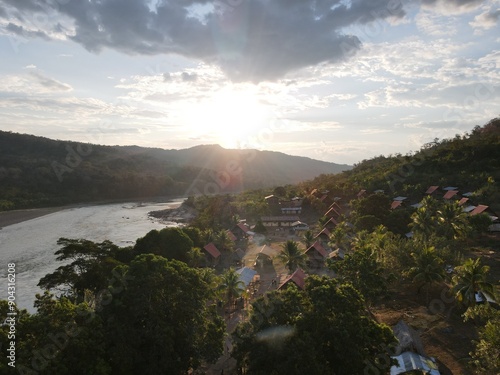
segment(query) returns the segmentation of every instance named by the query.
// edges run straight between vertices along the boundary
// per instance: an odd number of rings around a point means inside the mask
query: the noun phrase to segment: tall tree
[[[223,294],[229,306],[233,306],[235,300],[242,295],[245,291],[245,287],[244,283],[240,278],[238,273],[232,268],[229,268],[220,278],[220,282],[219,289]]]
[[[467,235],[468,227],[468,218],[462,207],[456,202],[445,202],[437,211],[437,222],[440,235],[441,234],[448,239],[459,239],[464,237]]]
[[[314,240],[314,235],[312,231],[310,230],[306,230],[303,236],[303,240],[306,248],[308,248],[313,244]]]
[[[287,240],[282,246],[282,251],[278,254],[278,258],[285,266],[290,272],[294,272],[298,268],[304,268],[306,265],[307,256],[299,247],[298,243],[292,240]]]
[[[386,359],[381,365],[380,372],[385,373],[390,366],[388,349],[395,339],[390,328],[371,319],[366,312],[362,296],[350,284],[342,284],[337,280],[325,277],[321,278],[314,276],[307,277],[305,291],[300,291],[292,285],[284,290],[272,292],[254,302],[249,319],[238,325],[233,336],[235,344],[233,355],[246,374],[334,374],[339,375],[362,374],[375,363],[377,355]]]
[[[475,293],[480,291],[494,298],[495,293],[493,285],[487,281],[489,271],[489,267],[486,265],[481,265],[481,261],[478,257],[476,260],[468,259],[460,266],[455,268],[456,274],[452,277],[453,290],[458,301],[468,307],[472,307],[476,305]]]
[[[438,255],[434,247],[426,247],[419,251],[417,251],[411,254],[414,261],[414,266],[410,268],[408,274],[412,279],[414,283],[419,284],[418,294],[424,286],[429,286],[433,283],[443,281],[445,273],[442,260]],[[428,300],[428,287],[427,290],[427,298]]]
[[[59,267],[52,273],[46,275],[39,281],[38,286],[45,289],[55,289],[63,292],[68,296],[74,298],[80,302],[83,301],[85,290],[89,290],[95,293],[106,287],[111,274],[111,270],[117,266],[124,263],[119,260],[129,261],[129,254],[131,252],[129,248],[121,249],[110,241],[106,241],[98,243],[82,239],[74,239],[60,238],[56,244],[63,247],[55,252],[56,260],[69,263]]]
[[[126,286],[120,293],[115,294],[111,302],[102,311],[103,318],[107,323],[105,334],[113,374],[184,374],[191,368],[197,368],[202,360],[214,361],[221,355],[224,330],[224,325],[211,302],[212,290],[206,282],[205,274],[176,260],[170,260],[151,254],[144,254],[135,258],[129,266],[122,266],[117,270],[129,280]]]
[[[155,230],[150,231],[143,237],[138,239],[134,247],[135,254],[152,254],[159,255],[165,258],[179,260],[188,263],[190,259],[190,251],[194,244],[190,237],[179,228],[164,228],[159,231]]]

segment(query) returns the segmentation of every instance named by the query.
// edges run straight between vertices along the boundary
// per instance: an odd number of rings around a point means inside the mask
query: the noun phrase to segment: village
[[[322,214],[314,215],[303,207],[304,196],[285,199],[274,194],[262,197],[271,212],[276,215],[263,216],[255,223],[250,223],[243,219],[225,231],[234,245],[234,251],[228,253],[217,248],[213,241],[203,247],[206,264],[220,270],[234,268],[244,288],[240,296],[232,306],[226,306],[224,312],[229,334],[239,322],[248,318],[248,308],[255,299],[270,291],[283,289],[292,283],[299,289],[303,289],[308,275],[336,277],[336,273],[328,265],[342,260],[354,251],[348,243],[356,236],[354,225],[349,221],[353,205],[343,197],[332,196],[329,191],[313,189],[307,197],[309,201],[314,200],[317,207],[323,208]],[[438,348],[443,342],[436,344],[434,336],[439,329],[456,333],[447,321],[450,317],[443,317],[442,310],[437,314],[426,306],[420,306],[414,301],[398,302],[396,298],[388,303],[374,304],[372,310],[375,319],[391,325],[399,343],[393,357],[399,359],[399,366],[391,367],[391,375],[418,369],[432,375],[458,373],[458,367],[453,363],[460,358],[454,358],[454,354]],[[425,199],[432,199],[459,206],[466,216],[482,215],[489,218],[488,233],[493,235],[500,230],[500,222],[497,214],[487,206],[475,202],[470,192],[460,193],[457,187],[430,186],[422,195],[422,201],[413,202],[407,197],[399,196],[389,199],[389,211],[411,208],[415,211],[421,208]],[[304,266],[294,270],[287,268],[282,254],[290,243],[295,243],[304,255]],[[231,337],[227,336],[224,355],[208,372],[216,374],[219,369],[231,374],[237,364],[231,356]],[[353,196],[355,201],[374,195],[385,196],[384,190],[368,191],[362,190]],[[478,304],[487,302],[499,305],[491,298],[478,291],[475,297]],[[454,266],[448,264],[443,266],[449,282]],[[415,234],[409,230],[404,236],[409,240]],[[338,241],[338,233],[343,231],[346,238]],[[461,333],[462,340],[468,336]],[[427,345],[423,345],[422,334]],[[390,309],[391,303],[397,307]],[[337,235],[333,234],[337,227]]]

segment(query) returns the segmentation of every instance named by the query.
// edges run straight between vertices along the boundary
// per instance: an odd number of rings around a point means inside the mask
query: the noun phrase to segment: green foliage
[[[474,342],[475,348],[470,354],[472,358],[472,365],[476,374],[493,375],[500,373],[500,311],[491,307],[487,304],[483,305],[478,305],[468,309],[466,313],[466,318],[474,318],[479,317],[486,320],[486,324],[479,329],[479,340]]]
[[[240,279],[239,275],[233,268],[229,268],[225,273],[221,275],[220,280],[219,290],[222,292],[227,303],[231,306],[234,302],[237,297],[241,296],[245,289],[244,283]]]
[[[358,216],[354,223],[356,230],[361,231],[371,231],[376,227],[382,224],[382,220],[379,218],[373,215],[366,215],[362,216]]]
[[[387,290],[387,277],[388,275],[381,262],[378,261],[376,253],[368,246],[357,249],[351,253],[345,255],[344,260],[330,261],[328,267],[336,272],[337,276],[344,282],[350,282],[368,301],[372,302],[378,297],[384,294]]]
[[[324,277],[308,276],[304,292],[292,286],[282,291],[272,292],[254,302],[249,320],[239,324],[233,335],[235,343],[233,355],[237,360],[239,366],[244,367],[247,374],[334,374],[338,375],[363,373],[369,364],[374,363],[376,355],[388,357],[386,348],[395,342],[391,329],[385,325],[377,323],[367,316],[362,296],[349,284],[341,284],[337,280]],[[380,370],[387,371],[391,362],[387,360],[386,367]]]
[[[111,274],[111,270],[122,263],[119,258],[126,260],[128,256],[122,256],[122,253],[127,253],[129,249],[121,249],[117,246],[109,241],[105,241],[101,243],[95,243],[89,240],[60,238],[57,244],[63,247],[55,253],[58,261],[71,262],[59,267],[55,271],[45,276],[40,280],[38,286],[45,289],[58,289],[63,291],[69,296],[79,301],[83,300],[85,290],[89,290],[95,293],[100,290],[108,287],[108,280]]]
[[[305,268],[306,264],[307,256],[303,251],[299,249],[299,244],[292,240],[288,240],[283,244],[281,252],[280,252],[277,257],[285,266],[290,272],[294,272],[298,268]]]
[[[481,258],[476,259],[468,259],[460,266],[455,268],[455,274],[452,279],[453,289],[454,292],[458,301],[468,307],[474,307],[476,304],[475,293],[480,291],[494,298],[495,294],[493,285],[487,281],[489,270],[489,266],[481,265]]]
[[[267,233],[267,229],[263,224],[261,220],[258,220],[254,228],[254,231],[257,233],[261,234],[265,234]]]
[[[212,291],[199,272],[176,260],[170,260],[150,254],[139,255],[129,266],[124,266],[120,272],[127,276],[129,280],[125,289],[114,297],[112,301],[103,311],[103,316],[107,318],[106,337],[112,367],[115,374],[159,373],[182,374],[192,367],[196,368],[203,359],[210,361],[216,360],[222,352],[223,322],[216,314],[213,305],[208,304]]]
[[[488,229],[492,222],[488,214],[482,213],[480,213],[482,214],[472,215],[474,216],[468,216],[468,224],[473,234],[478,235],[487,232]]]
[[[443,281],[445,272],[443,264],[443,260],[439,257],[435,248],[431,246],[432,247],[425,247],[422,249],[411,254],[415,264],[409,269],[408,274],[414,283],[419,284],[418,292],[420,292],[421,288],[427,285],[430,285],[434,283]]]
[[[149,232],[143,237],[138,239],[134,247],[135,254],[154,254],[159,255],[168,259],[174,259],[189,263],[189,253],[193,246],[193,242],[187,234],[180,228],[165,228],[161,230],[153,230]]]

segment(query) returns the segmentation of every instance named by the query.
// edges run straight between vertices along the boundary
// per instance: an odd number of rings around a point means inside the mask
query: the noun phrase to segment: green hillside
[[[194,194],[212,194],[295,183],[312,178],[322,173],[337,173],[351,167],[273,152],[252,150],[228,150],[216,145],[198,146],[182,150],[169,150],[131,146],[126,147],[93,145],[75,142],[55,140],[23,134],[0,132],[0,210],[5,210],[115,199],[138,199],[162,196],[184,196]]]
[[[425,145],[417,152],[405,155],[400,154],[385,156],[379,156],[369,160],[364,160],[350,170],[338,175],[322,175],[302,185],[306,190],[316,188],[330,190],[332,194],[349,197],[361,190],[373,191],[381,189],[389,194],[406,196],[410,198],[419,199],[429,186],[436,185],[443,187],[449,186],[458,187],[461,192],[473,192],[475,199],[487,203],[496,211],[500,211],[500,118],[496,118],[483,126],[477,126],[469,133],[462,136],[458,135],[451,139],[437,140]]]

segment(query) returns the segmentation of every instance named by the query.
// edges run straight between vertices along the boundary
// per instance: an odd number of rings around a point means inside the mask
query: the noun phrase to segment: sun
[[[226,148],[238,148],[242,145],[249,145],[254,136],[259,130],[266,126],[269,120],[269,108],[260,102],[258,93],[254,89],[246,88],[227,87],[214,92],[211,96],[191,108],[191,112],[188,116],[188,125],[194,133],[200,134],[205,138],[207,143],[211,141],[215,142]]]

